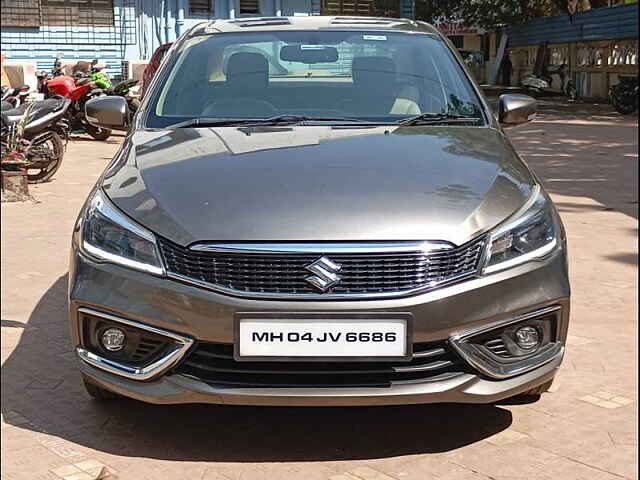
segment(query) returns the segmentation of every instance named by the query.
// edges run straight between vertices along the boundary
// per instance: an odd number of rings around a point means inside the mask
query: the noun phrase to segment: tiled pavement
[[[82,200],[119,142],[73,141],[55,181],[32,189],[38,204],[2,205],[2,480],[175,479],[234,480],[300,479],[305,480],[508,480],[637,479],[637,302],[638,168],[637,117],[622,119],[604,108],[548,104],[537,122],[509,132],[520,151],[546,184],[561,210],[569,235],[574,296],[568,351],[554,388],[535,403],[486,406],[445,405],[363,408],[265,408],[210,406],[149,406],[127,400],[104,406],[90,400],[81,386],[67,339],[65,300],[69,232]]]

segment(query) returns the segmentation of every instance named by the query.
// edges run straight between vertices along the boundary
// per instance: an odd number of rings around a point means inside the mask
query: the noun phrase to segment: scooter
[[[52,98],[46,100],[22,104],[16,108],[6,108],[4,103],[1,113],[0,146],[3,155],[12,149],[17,148],[24,154],[27,162],[27,180],[31,183],[41,183],[50,180],[61,165],[69,135],[69,125],[64,116],[71,104],[71,100],[64,98]]]
[[[568,64],[563,64],[559,66],[547,67],[544,74],[539,76],[532,74],[527,75],[522,81],[522,86],[526,94],[536,97],[547,96],[567,96],[570,100],[575,101],[578,97],[576,88],[573,82],[568,75]],[[560,80],[560,90],[552,88],[553,79],[553,75],[557,75]]]
[[[620,76],[618,84],[610,88],[610,95],[611,103],[618,112],[624,115],[633,114],[638,108],[638,95],[639,85],[637,76]]]

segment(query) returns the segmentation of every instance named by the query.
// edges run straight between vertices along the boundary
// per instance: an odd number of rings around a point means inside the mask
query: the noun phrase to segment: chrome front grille
[[[395,244],[398,248],[375,249],[375,244],[368,244],[366,249],[336,249],[330,244],[320,245],[315,252],[312,246],[284,252],[270,252],[265,249],[219,248],[213,247],[196,250],[179,246],[165,239],[160,239],[159,243],[169,276],[227,293],[240,296],[314,298],[361,297],[383,297],[408,295],[428,290],[475,275],[478,270],[483,248],[482,240],[457,248],[440,244],[432,250],[424,247],[425,243]]]

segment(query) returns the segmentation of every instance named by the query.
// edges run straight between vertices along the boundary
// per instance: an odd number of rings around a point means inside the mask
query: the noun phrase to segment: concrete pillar
[[[185,4],[185,0],[176,0],[177,19],[176,22],[176,36],[179,37],[183,33],[184,29]]]
[[[170,13],[169,0],[163,0],[162,6],[163,8],[164,19],[165,43],[171,41],[170,30]]]

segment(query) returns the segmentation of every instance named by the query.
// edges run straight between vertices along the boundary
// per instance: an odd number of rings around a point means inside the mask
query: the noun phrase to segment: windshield
[[[422,34],[340,31],[278,31],[270,32],[216,34],[196,37],[186,41],[151,99],[147,127],[161,128],[196,119],[264,119],[285,115],[328,121],[335,119],[368,122],[394,123],[418,115],[443,115],[484,118],[480,102],[468,79],[444,42],[435,36]]]

